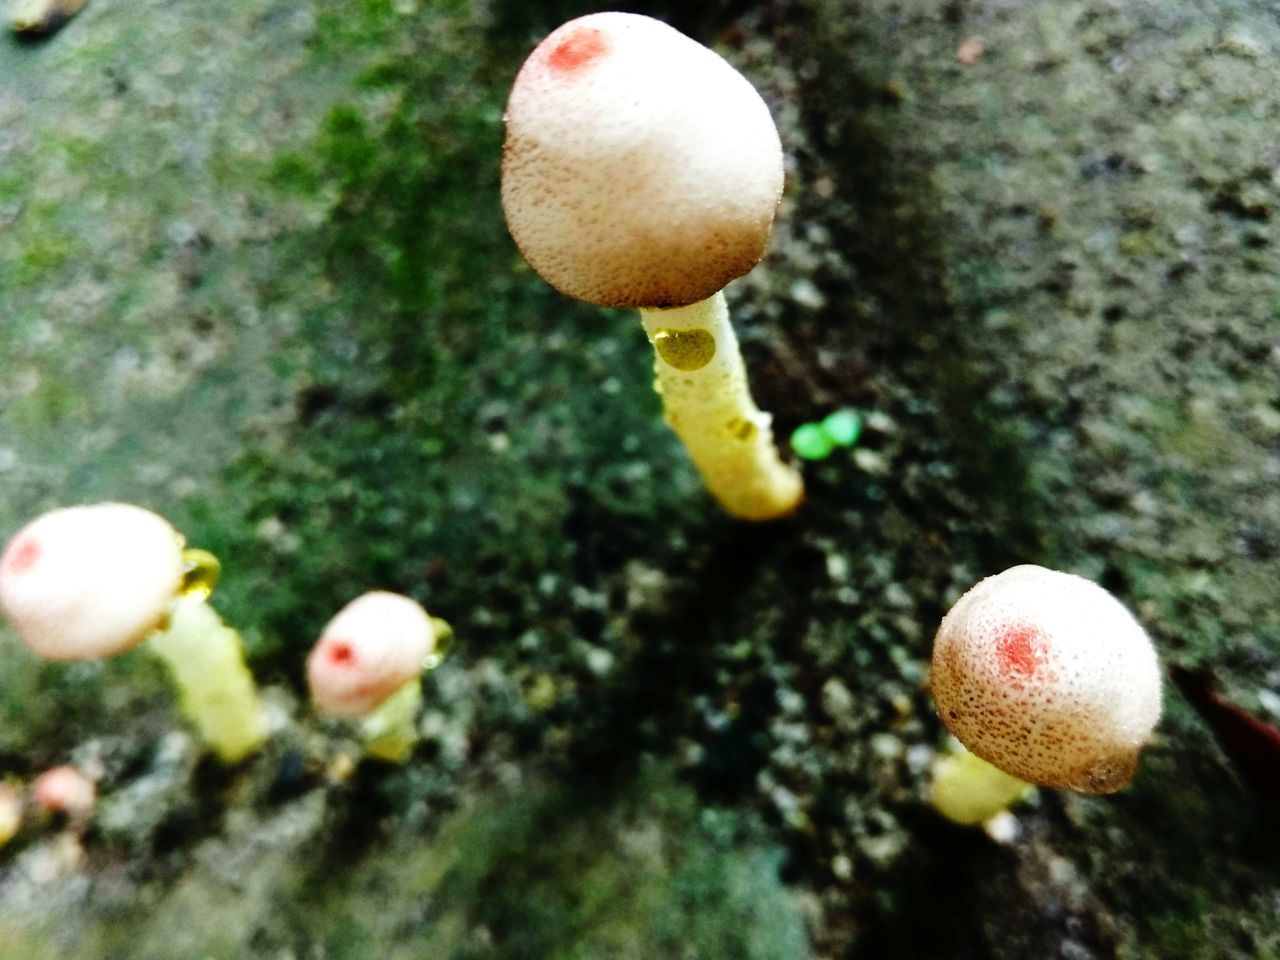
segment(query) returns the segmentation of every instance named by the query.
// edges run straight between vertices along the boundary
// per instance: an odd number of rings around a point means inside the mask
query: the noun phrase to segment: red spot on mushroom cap
[[[329,643],[327,653],[330,662],[338,666],[346,666],[352,664],[356,660],[354,646],[347,640],[334,640]]]
[[[40,543],[33,537],[28,537],[16,541],[4,555],[2,567],[11,574],[21,574],[31,569],[39,559],[41,552]]]
[[[996,652],[999,663],[1004,673],[1012,679],[1027,678],[1033,676],[1036,670],[1036,653],[1038,646],[1038,631],[1032,626],[1024,624],[1014,624],[1005,629],[996,641]]]
[[[609,43],[604,33],[596,28],[584,26],[573,30],[550,51],[548,58],[549,66],[554,70],[564,73],[573,73],[581,70],[604,55],[609,50]]]

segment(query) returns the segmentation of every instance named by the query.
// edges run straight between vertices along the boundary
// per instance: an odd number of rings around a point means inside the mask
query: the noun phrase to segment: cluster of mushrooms
[[[778,455],[767,416],[753,403],[722,289],[762,258],[783,187],[783,151],[767,107],[752,86],[721,57],[658,21],[638,15],[605,12],[565,23],[536,47],[518,74],[507,105],[501,200],[512,235],[533,269],[560,292],[603,307],[637,307],[655,354],[656,383],[666,416],[714,498],[734,517],[761,522],[792,514],[804,501],[803,479]],[[943,814],[961,823],[988,822],[1035,784],[1103,794],[1126,786],[1161,713],[1160,671],[1150,639],[1134,618],[1104,589],[1081,578],[1033,566],[1019,566],[983,580],[957,601],[936,632],[931,685],[941,720],[964,746],[934,765],[934,804]],[[206,603],[217,562],[186,545],[168,521],[140,507],[110,503],[54,510],[18,531],[0,558],[0,605],[21,640],[36,654],[55,661],[106,657],[144,642],[172,669],[187,716],[217,756],[234,763],[259,749],[269,733],[238,638]],[[447,629],[408,597],[376,590],[351,602],[329,622],[307,660],[307,675],[314,704],[324,714],[357,719],[368,755],[400,762],[413,750],[422,671],[437,661]]]
[[[257,751],[269,736],[268,724],[244,657],[239,633],[225,625],[207,601],[217,579],[217,563],[204,551],[186,549],[185,540],[163,517],[141,507],[117,502],[56,509],[35,519],[17,533],[0,556],[0,606],[24,644],[38,656],[55,662],[107,658],[144,643],[168,668],[177,689],[180,707],[208,747],[225,762],[234,763]],[[415,742],[414,720],[421,697],[420,674],[435,664],[449,628],[408,597],[375,590],[353,600],[328,622],[307,661],[307,674],[313,702],[320,714],[359,719],[366,754],[387,760],[404,760]]]
[[[749,83],[719,56],[658,21],[629,14],[603,13],[570,21],[549,35],[531,54],[516,79],[507,107],[502,199],[509,228],[526,259],[543,279],[568,296],[605,307],[637,307],[655,352],[656,386],[663,398],[666,420],[683,442],[712,495],[733,515],[750,520],[771,520],[796,511],[805,496],[799,473],[782,462],[773,444],[769,417],[753,404],[723,292],[725,284],[750,270],[762,258],[783,186],[783,151],[767,107]],[[933,690],[942,720],[971,753],[944,758],[935,769],[935,804],[961,823],[986,821],[1035,783],[1101,793],[1124,787],[1135,773],[1137,752],[1158,721],[1161,701],[1159,669],[1151,642],[1137,622],[1103,588],[1068,574],[1023,565],[984,581],[960,599],[938,630],[933,663]]]

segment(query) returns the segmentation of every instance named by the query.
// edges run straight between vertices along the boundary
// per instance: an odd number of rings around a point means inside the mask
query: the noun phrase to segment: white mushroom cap
[[[1157,657],[1148,635],[1128,611],[1104,589],[1080,577],[1025,564],[983,580],[964,595],[944,618],[934,642],[931,685],[941,720],[970,751],[1008,773],[1032,783],[1095,793],[1111,792],[1125,786],[1135,773],[1138,752],[1156,725],[1161,712],[1161,682]]]
[[[312,698],[319,710],[332,716],[350,717],[364,715],[421,673],[436,645],[436,628],[424,609],[410,598],[389,592],[369,592],[352,601],[328,623],[308,658],[307,671]]]
[[[16,534],[0,558],[0,606],[25,644],[38,655],[50,660],[72,660],[108,657],[133,646],[162,621],[178,591],[183,572],[182,538],[165,519],[140,507],[116,502],[58,509],[36,518]]]
[[[507,105],[502,197],[508,227],[528,262],[546,281],[565,294],[595,304],[618,307],[672,307],[703,301],[752,268],[763,255],[783,186],[782,149],[769,110],[749,82],[717,54],[657,20],[633,14],[600,13],[569,21],[550,34],[531,54],[518,74]]]
[[[36,778],[32,785],[32,795],[36,804],[48,813],[66,813],[74,819],[85,819],[91,813],[95,804],[96,790],[95,783],[74,767],[67,765],[61,765],[45,771]]]

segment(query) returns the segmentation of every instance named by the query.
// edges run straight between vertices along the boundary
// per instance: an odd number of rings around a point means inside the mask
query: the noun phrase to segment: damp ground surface
[[[47,507],[115,498],[155,508],[225,564],[214,606],[241,630],[276,730],[263,754],[231,770],[208,758],[182,725],[160,668],[141,650],[102,665],[40,665],[0,627],[0,776],[21,783],[55,763],[74,762],[98,776],[99,804],[86,830],[32,819],[0,853],[0,958],[475,958],[1277,957],[1280,953],[1280,862],[1273,814],[1250,795],[1192,708],[1167,684],[1164,720],[1131,788],[1105,799],[1044,792],[1017,809],[1019,836],[1004,845],[941,820],[927,804],[928,766],[943,742],[924,683],[932,631],[948,605],[975,580],[1021,561],[1070,570],[1104,583],[1148,626],[1166,663],[1210,672],[1223,695],[1259,717],[1280,723],[1280,140],[1280,23],[1268,2],[821,0],[639,5],[721,51],[753,80],[775,111],[788,152],[788,190],[768,260],[728,292],[757,397],[782,436],[841,407],[866,414],[859,445],[805,465],[809,499],[794,519],[754,527],[721,516],[663,424],[638,318],[565,301],[529,272],[505,232],[497,198],[503,100],[517,66],[536,40],[584,4],[94,0],[51,41],[0,46],[0,537]],[[336,608],[371,586],[407,592],[455,627],[454,651],[426,680],[421,744],[405,766],[343,765],[350,732],[309,714],[301,685],[304,652]]]

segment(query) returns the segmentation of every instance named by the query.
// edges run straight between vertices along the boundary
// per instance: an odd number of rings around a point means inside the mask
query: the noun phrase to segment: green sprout
[[[830,414],[819,424],[820,428],[837,446],[850,447],[857,443],[862,427],[862,419],[856,411],[849,409],[841,409]]]
[[[862,418],[855,410],[842,409],[833,412],[817,423],[805,423],[796,428],[789,441],[796,455],[805,460],[824,460],[838,447],[850,447],[856,444],[862,430]]]

